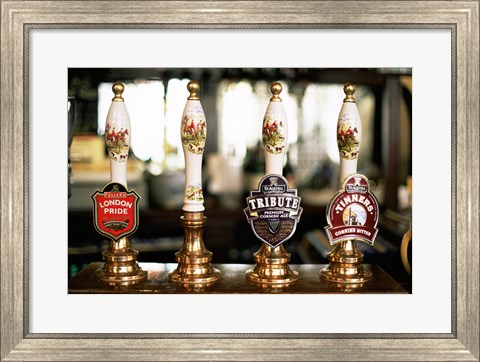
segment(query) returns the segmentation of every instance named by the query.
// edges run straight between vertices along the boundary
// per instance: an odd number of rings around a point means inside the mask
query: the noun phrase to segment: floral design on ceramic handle
[[[200,183],[199,185],[189,185],[187,186],[185,195],[187,199],[188,200],[201,201],[205,200],[203,198],[203,191]]]
[[[109,152],[110,158],[118,162],[126,162],[129,148],[129,143],[127,139],[129,132],[128,128],[124,129],[122,127],[118,130],[108,121],[105,128],[106,145]]]
[[[266,174],[277,174],[282,175],[284,157],[286,150],[288,135],[288,128],[286,115],[281,98],[279,96],[282,90],[282,85],[277,82],[271,84],[270,89],[273,95],[267,108],[264,118],[262,130],[262,138],[265,154],[266,170]]]
[[[105,131],[105,139],[110,161],[110,166],[111,182],[117,182],[127,187],[127,174],[126,169],[131,137],[130,119],[122,96],[125,87],[122,83],[117,82],[111,87],[115,95],[112,101],[107,117]]]
[[[181,134],[182,142],[187,148],[188,151],[197,154],[202,154],[205,146],[206,136],[206,124],[204,115],[200,113],[203,112],[200,106],[200,109],[194,109],[188,113],[183,116],[182,121],[182,130]]]
[[[183,210],[189,212],[199,212],[204,210],[203,202],[204,202],[202,186],[202,163],[203,153],[205,146],[207,129],[205,115],[198,96],[198,92],[200,87],[197,81],[190,81],[187,86],[190,95],[187,100],[182,117],[180,133],[181,137],[185,160],[185,182],[184,203]]]
[[[357,172],[357,164],[361,138],[362,128],[361,121],[354,97],[355,87],[353,84],[348,83],[344,85],[345,98],[339,114],[337,126],[337,142],[340,155],[340,183],[342,184],[346,177]]]

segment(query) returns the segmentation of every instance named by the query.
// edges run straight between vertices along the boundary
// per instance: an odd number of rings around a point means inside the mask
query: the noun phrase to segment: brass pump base
[[[103,256],[105,263],[103,268],[96,270],[95,275],[101,282],[115,286],[127,286],[140,283],[147,279],[147,272],[142,270],[138,265],[137,260],[138,251],[131,248],[129,241],[125,236],[117,241],[111,240],[109,248],[103,252]]]
[[[292,283],[297,280],[299,275],[298,272],[291,270],[288,264],[291,255],[284,249],[283,245],[273,248],[264,243],[260,249],[255,253],[253,255],[256,265],[254,269],[251,269],[246,272],[246,279],[252,282],[267,285],[284,285]]]
[[[362,284],[368,281],[372,278],[372,274],[364,269],[362,263],[364,255],[357,247],[355,239],[339,242],[335,247],[328,255],[330,263],[328,267],[320,271],[320,277],[329,282],[343,284]]]
[[[207,218],[203,214],[203,212],[184,212],[184,215],[180,218],[185,234],[184,243],[182,249],[175,253],[178,264],[177,268],[168,275],[170,281],[184,285],[197,285],[202,286],[212,284],[220,279],[221,275],[220,271],[212,267],[211,263],[212,257],[212,253],[206,249],[203,240],[203,233]]]

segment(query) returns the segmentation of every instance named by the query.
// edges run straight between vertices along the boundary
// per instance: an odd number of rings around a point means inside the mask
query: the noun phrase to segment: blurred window
[[[318,173],[329,174],[323,170],[331,163],[339,165],[339,156],[336,138],[336,132],[338,116],[345,97],[342,84],[323,84],[311,83],[306,87],[302,102],[302,117],[299,129],[298,154],[296,176],[298,185],[306,185],[312,182],[312,178],[318,177]],[[370,163],[372,158],[373,144],[375,98],[370,88],[362,86],[356,86],[355,98],[362,124],[362,136],[358,168],[367,167]],[[336,175],[332,175],[332,187],[336,187]],[[337,166],[333,169],[338,170]]]
[[[281,82],[283,87],[281,96],[288,120],[288,162],[294,171],[297,187],[335,187],[339,160],[336,138],[337,118],[345,96],[342,84],[325,84],[311,83],[301,88],[297,83],[293,92],[286,82]],[[132,126],[132,151],[136,157],[144,161],[150,161],[150,172],[157,174],[166,170],[172,171],[184,168],[184,161],[179,134],[179,124],[188,94],[187,85],[189,79],[171,79],[167,82],[140,80],[125,83],[124,95]],[[218,129],[218,152],[224,157],[234,157],[238,160],[247,160],[255,150],[261,140],[261,129],[263,118],[271,96],[268,81],[239,81],[221,80],[218,85],[217,93]],[[371,163],[373,147],[373,127],[375,103],[374,95],[368,87],[358,86],[355,95],[362,122],[363,131],[359,161],[359,171],[363,168],[368,168]],[[100,83],[98,90],[99,97],[98,108],[98,135],[104,134],[105,121],[112,98],[111,83]]]
[[[227,156],[233,155],[241,158],[245,158],[248,149],[254,147],[261,138],[261,131],[264,117],[271,95],[268,82],[260,81],[253,83],[245,81],[235,82],[225,80],[219,83],[217,108],[219,113],[219,149],[222,155]],[[283,90],[281,96],[287,116],[289,129],[288,134],[288,144],[295,143],[297,139],[297,133],[298,123],[297,119],[298,107],[296,99],[294,95],[288,93],[288,86],[282,82]]]
[[[283,88],[281,96],[287,116],[289,129],[288,142],[288,161],[294,169],[297,186],[308,186],[321,170],[326,164],[339,164],[339,157],[336,139],[336,130],[338,115],[344,99],[343,84],[323,84],[311,83],[301,92],[290,92],[288,85],[282,81]],[[236,82],[225,80],[220,82],[218,91],[219,133],[219,149],[221,154],[226,157],[233,155],[242,159],[250,158],[247,152],[251,153],[255,152],[255,147],[261,139],[261,127],[264,115],[271,96],[268,83],[263,81],[251,82],[244,81]],[[375,104],[374,95],[368,87],[358,86],[355,94],[364,132],[361,147],[361,156],[359,160],[359,167],[369,164],[372,154],[374,108]],[[327,184],[336,180],[324,180]]]
[[[179,133],[179,124],[188,94],[187,85],[189,79],[172,79],[168,81],[166,90],[162,81],[150,81],[144,80],[124,83],[125,87],[124,96],[133,131],[131,144],[134,155],[143,161],[151,161],[150,171],[157,173],[166,170],[184,169],[184,161]],[[112,83],[100,83],[98,89],[98,134],[103,136],[107,116],[112,97]]]
[[[164,109],[164,87],[162,82],[158,81],[135,81],[137,82],[125,83],[125,89],[123,95],[130,119],[132,131],[131,138],[131,149],[135,156],[143,161],[150,160],[157,162],[162,162],[164,158],[164,154],[163,147],[165,135],[164,134],[165,116]],[[105,131],[105,125],[108,112],[111,104],[113,83],[100,83],[98,89],[98,128],[97,133],[102,136]]]
[[[166,140],[164,150],[166,163],[163,168],[171,171],[180,169],[184,169],[185,165],[180,134],[180,125],[186,101],[189,95],[187,88],[187,85],[190,79],[177,79],[175,78],[168,81],[166,94],[165,111],[166,118],[165,129]]]

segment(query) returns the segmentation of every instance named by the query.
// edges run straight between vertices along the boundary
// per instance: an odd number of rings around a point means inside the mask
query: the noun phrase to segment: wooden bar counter
[[[319,271],[328,266],[308,264],[298,265],[292,264],[291,268],[299,272],[299,279],[291,285],[280,287],[254,284],[246,280],[244,273],[254,265],[238,264],[214,264],[213,266],[221,271],[222,277],[219,281],[209,286],[188,286],[176,285],[168,280],[168,273],[176,268],[177,264],[139,263],[143,270],[148,271],[148,277],[146,281],[136,285],[118,288],[106,285],[97,280],[95,276],[95,271],[103,266],[103,262],[93,262],[68,281],[68,293],[73,294],[118,294],[122,293],[147,294],[182,294],[193,293],[216,294],[245,294],[268,293],[315,294],[340,293],[361,293],[378,294],[393,293],[397,294],[408,293],[405,289],[380,268],[372,264],[364,264],[365,269],[372,272],[374,278],[363,285],[346,285],[330,284],[319,278]]]

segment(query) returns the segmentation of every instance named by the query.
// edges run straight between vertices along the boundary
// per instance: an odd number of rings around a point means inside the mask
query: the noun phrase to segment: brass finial
[[[343,89],[346,95],[345,100],[344,98],[343,102],[350,102],[354,103],[356,102],[354,97],[353,96],[355,92],[356,89],[354,84],[348,83],[346,83]]]
[[[282,100],[279,96],[283,88],[281,84],[279,82],[275,82],[271,84],[270,89],[273,95],[271,99],[269,100],[272,102],[281,102]]]
[[[124,100],[122,96],[123,91],[124,93],[124,88],[125,88],[123,84],[119,82],[116,82],[112,87],[113,93],[114,91],[115,96],[112,100],[112,101],[119,102],[124,102]]]
[[[188,100],[199,100],[198,94],[200,87],[199,83],[197,81],[193,81],[193,80],[188,83],[187,88],[190,93],[190,95],[188,98]]]

